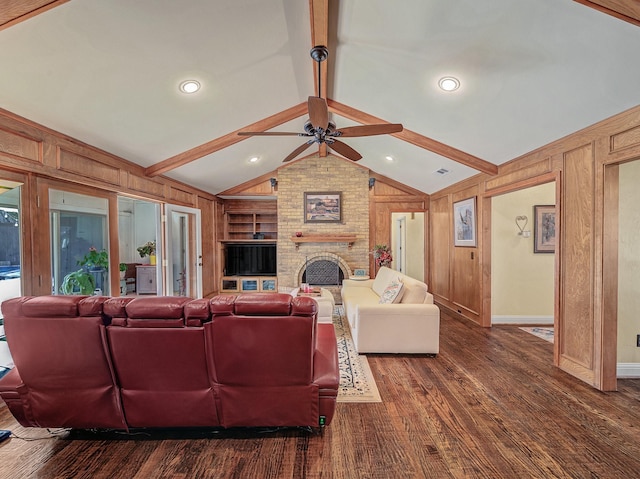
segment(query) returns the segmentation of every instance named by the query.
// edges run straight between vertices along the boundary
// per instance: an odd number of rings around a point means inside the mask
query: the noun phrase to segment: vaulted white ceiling
[[[154,165],[300,104],[316,91],[314,63],[309,54],[319,24],[326,23],[329,43],[328,88],[321,94],[345,106],[388,122],[404,124],[405,129],[495,165],[500,164],[640,103],[640,27],[569,0],[404,0],[398,3],[379,0],[328,0],[328,17],[320,20],[310,12],[310,2],[299,0],[73,0],[0,31],[0,107],[151,169]],[[162,173],[215,194],[273,170],[304,140],[296,137],[251,137]],[[391,135],[343,139],[363,155],[362,166],[430,194],[479,172],[474,169]],[[436,87],[439,79],[449,74],[459,78],[462,87],[447,94]],[[188,96],[177,91],[180,81],[194,78],[203,85],[199,92]],[[275,127],[273,131],[302,131],[305,115]],[[333,112],[338,128],[359,124]],[[450,171],[444,176],[435,172],[442,168]],[[257,163],[247,161],[257,155]]]

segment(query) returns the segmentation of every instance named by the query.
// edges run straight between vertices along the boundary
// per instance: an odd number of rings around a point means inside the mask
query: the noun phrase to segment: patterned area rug
[[[340,383],[337,402],[358,402],[363,403],[382,402],[381,398],[367,360],[366,356],[358,354],[354,346],[347,320],[343,313],[343,306],[338,306],[334,309],[333,320],[337,339],[340,373]]]
[[[549,342],[554,343],[554,327],[520,327],[520,329],[536,336]]]

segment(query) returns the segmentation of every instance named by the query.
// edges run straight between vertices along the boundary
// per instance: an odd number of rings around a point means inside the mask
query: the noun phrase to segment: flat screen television
[[[227,244],[225,251],[225,276],[275,276],[277,273],[276,250],[276,244]]]

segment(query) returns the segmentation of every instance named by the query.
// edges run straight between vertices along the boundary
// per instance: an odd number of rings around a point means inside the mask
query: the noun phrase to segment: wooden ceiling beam
[[[247,131],[256,132],[266,131],[289,121],[307,114],[308,110],[306,101],[288,109],[263,119],[191,149],[157,163],[145,169],[145,175],[151,177],[157,176],[184,165],[251,137],[249,136],[239,136],[238,133]]]
[[[323,46],[328,47],[328,31],[329,27],[328,0],[309,0],[309,5],[311,28],[311,43],[312,47],[319,46]],[[321,91],[318,91],[318,64],[313,60],[315,85],[314,86],[316,96],[322,96],[326,97],[328,78],[328,59],[320,63],[321,75]]]
[[[312,47],[319,46],[324,46],[328,48],[329,15],[328,10],[328,0],[309,0],[309,7],[311,27],[311,43]],[[314,90],[316,96],[327,96],[328,80],[328,66],[329,58],[320,63],[313,61],[314,75]],[[321,143],[318,150],[320,157],[326,157],[328,153],[327,144]],[[320,92],[318,86],[318,76],[320,74]],[[320,69],[319,73],[318,66]]]
[[[635,1],[621,0],[573,0],[576,2],[612,16],[640,27],[640,2],[636,0]]]
[[[403,131],[391,134],[393,136],[414,145],[440,155],[489,175],[496,175],[499,169],[496,165],[450,146],[419,134],[410,130],[403,129]],[[329,111],[354,121],[364,124],[369,124],[390,123],[386,121],[330,99],[327,100]]]
[[[2,2],[2,7],[0,10],[0,30],[10,27],[67,2],[70,0],[8,0]]]

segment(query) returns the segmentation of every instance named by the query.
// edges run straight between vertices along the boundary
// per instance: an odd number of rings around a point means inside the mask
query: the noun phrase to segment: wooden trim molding
[[[574,1],[624,21],[628,22],[637,26],[640,26],[640,2],[636,1],[614,0],[574,0]]]
[[[328,31],[329,27],[328,12],[328,0],[309,0],[309,6],[311,26],[311,46],[323,46],[328,47]],[[328,60],[320,63],[321,75],[321,92],[318,91],[318,64],[314,61],[314,76],[315,80],[314,85],[316,96],[321,96],[322,92],[327,97],[328,79],[328,64],[331,54]]]
[[[189,163],[251,137],[245,136],[239,136],[237,133],[247,131],[265,131],[299,117],[308,114],[307,102],[305,102],[263,119],[227,134],[157,163],[145,169],[145,175],[151,177],[157,176]]]
[[[2,2],[2,7],[0,13],[0,30],[10,27],[51,9],[68,2],[70,0],[10,0]]]

